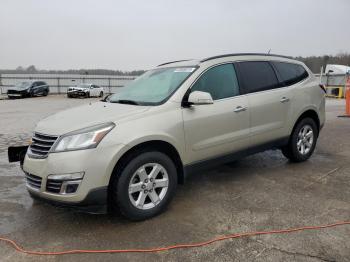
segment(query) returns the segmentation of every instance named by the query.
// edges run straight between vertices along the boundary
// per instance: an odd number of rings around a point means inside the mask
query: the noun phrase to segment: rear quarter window
[[[272,62],[273,65],[277,71],[281,79],[282,83],[284,86],[288,86],[293,85],[307,78],[309,75],[305,69],[302,65],[295,64],[282,62]]]
[[[269,62],[265,61],[248,61],[244,62],[239,62],[234,64],[237,69],[239,78],[239,83],[242,87],[245,93],[251,93],[274,89],[279,87],[279,83],[276,75],[274,70]]]

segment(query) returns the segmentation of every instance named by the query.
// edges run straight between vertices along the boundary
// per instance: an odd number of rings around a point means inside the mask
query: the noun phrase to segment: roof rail
[[[269,56],[278,57],[287,58],[291,59],[293,57],[280,55],[275,54],[257,53],[234,53],[232,54],[227,54],[214,56],[202,59],[200,62],[204,62],[206,61],[215,59],[220,58],[232,56],[249,56],[247,55],[255,56],[253,55],[262,56]]]
[[[174,61],[163,63],[158,65],[157,67],[165,65],[174,63],[179,62],[191,61],[189,60],[191,59],[188,59],[184,60],[180,60]]]

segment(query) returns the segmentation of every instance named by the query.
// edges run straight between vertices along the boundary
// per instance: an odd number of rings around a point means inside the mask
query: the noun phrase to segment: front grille
[[[56,180],[48,179],[46,185],[46,191],[49,192],[56,193],[60,193],[60,192],[62,185],[62,181],[58,180]]]
[[[42,134],[38,133],[34,133],[34,135],[32,138],[32,143],[29,148],[30,150],[29,155],[32,156],[36,157],[45,158],[53,145],[56,141],[58,137],[56,136]]]
[[[41,188],[42,178],[28,173],[27,172],[25,173],[27,184],[31,187],[36,189],[40,189]]]

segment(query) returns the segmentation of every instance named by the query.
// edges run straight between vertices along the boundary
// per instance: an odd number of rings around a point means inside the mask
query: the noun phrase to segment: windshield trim
[[[165,67],[155,68],[148,70],[150,71],[154,69],[158,69],[165,68],[169,69],[174,68],[194,68],[194,70],[187,75],[172,92],[166,97],[162,100],[158,102],[152,102],[138,101],[134,101],[138,104],[134,106],[156,106],[161,105],[168,101],[169,99],[183,84],[199,67],[200,66],[196,65],[194,66],[177,66]],[[107,102],[111,103],[113,102],[109,101]]]

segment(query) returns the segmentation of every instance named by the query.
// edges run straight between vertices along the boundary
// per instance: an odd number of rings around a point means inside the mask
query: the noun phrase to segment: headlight
[[[94,148],[99,144],[107,133],[115,127],[115,123],[106,123],[104,124],[98,125],[87,128],[81,129],[61,136],[54,146],[51,152],[58,152]]]

